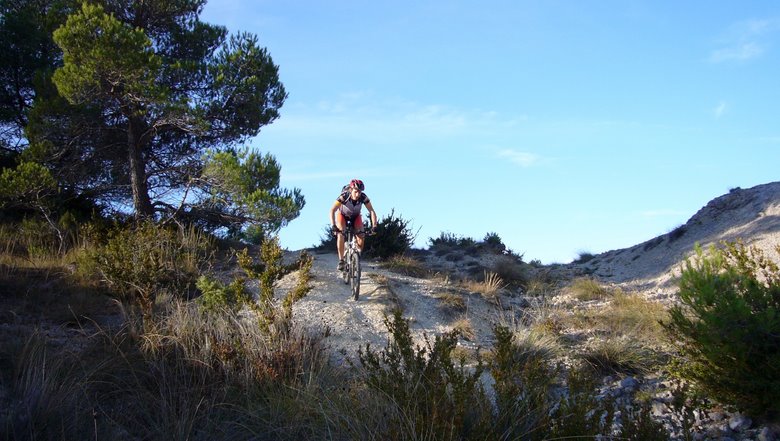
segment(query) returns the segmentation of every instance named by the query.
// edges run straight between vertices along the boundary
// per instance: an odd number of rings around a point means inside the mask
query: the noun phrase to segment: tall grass
[[[11,358],[11,377],[3,379],[8,388],[8,395],[3,406],[7,410],[1,413],[0,427],[5,433],[4,439],[50,439],[71,438],[74,434],[87,433],[93,438],[92,430],[93,420],[87,398],[86,390],[92,380],[93,371],[79,369],[77,359],[70,354],[56,352],[47,347],[47,340],[37,332],[28,337],[25,344],[14,351],[8,347],[3,348],[4,355]]]

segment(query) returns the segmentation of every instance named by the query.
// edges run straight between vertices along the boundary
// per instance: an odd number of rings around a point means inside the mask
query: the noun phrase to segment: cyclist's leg
[[[340,211],[337,211],[335,219],[336,225],[342,232],[337,234],[337,251],[338,257],[340,261],[344,259],[345,245],[345,239],[343,233],[346,227],[346,220]]]
[[[362,217],[359,213],[354,220],[354,229],[359,250],[362,252],[364,244],[365,235],[363,232],[363,226]]]

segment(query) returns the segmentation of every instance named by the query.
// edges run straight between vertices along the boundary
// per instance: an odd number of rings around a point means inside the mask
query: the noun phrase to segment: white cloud
[[[718,63],[735,61],[737,62],[746,61],[760,57],[766,52],[769,45],[767,41],[771,35],[780,29],[780,19],[752,19],[738,22],[732,25],[727,31],[725,36],[720,39],[720,47],[711,52],[709,58],[709,62]]]
[[[727,103],[723,101],[721,101],[713,110],[713,112],[716,118],[719,118],[726,112],[727,108]]]
[[[758,57],[764,53],[764,48],[754,42],[748,42],[737,46],[727,47],[713,51],[710,56],[710,61],[714,63],[718,63],[730,61],[746,61]]]
[[[319,102],[312,104],[292,103],[285,114],[267,130],[279,132],[291,132],[298,136],[310,136],[319,139],[332,138],[356,140],[372,144],[392,144],[443,145],[453,138],[478,137],[488,138],[494,134],[516,129],[527,117],[520,115],[508,115],[481,109],[465,109],[435,104],[426,104],[397,100],[382,100],[368,94],[341,95],[333,100]]]
[[[529,167],[534,165],[539,162],[540,158],[538,155],[532,153],[524,152],[509,149],[505,149],[498,152],[498,157],[506,158],[510,161],[522,167]]]

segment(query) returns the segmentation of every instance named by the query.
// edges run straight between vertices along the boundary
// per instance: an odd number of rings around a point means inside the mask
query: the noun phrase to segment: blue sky
[[[256,34],[280,68],[281,79],[289,93],[280,118],[249,143],[256,149],[273,154],[282,165],[282,186],[300,188],[308,201],[300,216],[279,233],[283,247],[294,250],[318,244],[328,220],[328,212],[342,185],[354,177],[362,178],[381,219],[392,211],[410,222],[420,248],[443,232],[480,239],[492,231],[527,261],[568,262],[583,252],[596,253],[636,245],[683,224],[710,200],[731,190],[780,180],[780,3],[773,1],[479,1],[304,1],[210,0],[201,17],[205,21]]]

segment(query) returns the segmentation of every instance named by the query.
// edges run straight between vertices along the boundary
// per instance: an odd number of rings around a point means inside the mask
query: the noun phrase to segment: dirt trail
[[[340,277],[336,269],[337,259],[335,253],[314,254],[311,289],[307,296],[294,305],[293,318],[295,322],[315,331],[330,330],[326,341],[334,350],[336,361],[343,361],[345,356],[354,357],[359,348],[369,344],[374,348],[383,348],[387,342],[388,334],[384,321],[396,306],[400,307],[405,318],[410,320],[412,334],[418,344],[424,344],[424,334],[433,339],[435,335],[452,330],[455,325],[463,326],[468,323],[472,332],[468,339],[461,339],[459,345],[474,348],[478,346],[486,347],[492,335],[492,325],[501,315],[502,310],[478,294],[461,292],[457,294],[463,297],[465,307],[461,310],[454,310],[443,303],[440,298],[444,293],[452,292],[453,288],[442,281],[405,276],[380,268],[376,262],[363,261],[360,297],[357,302],[352,299],[349,287]],[[297,279],[297,273],[292,273],[282,279],[278,285],[280,292],[291,289]]]

